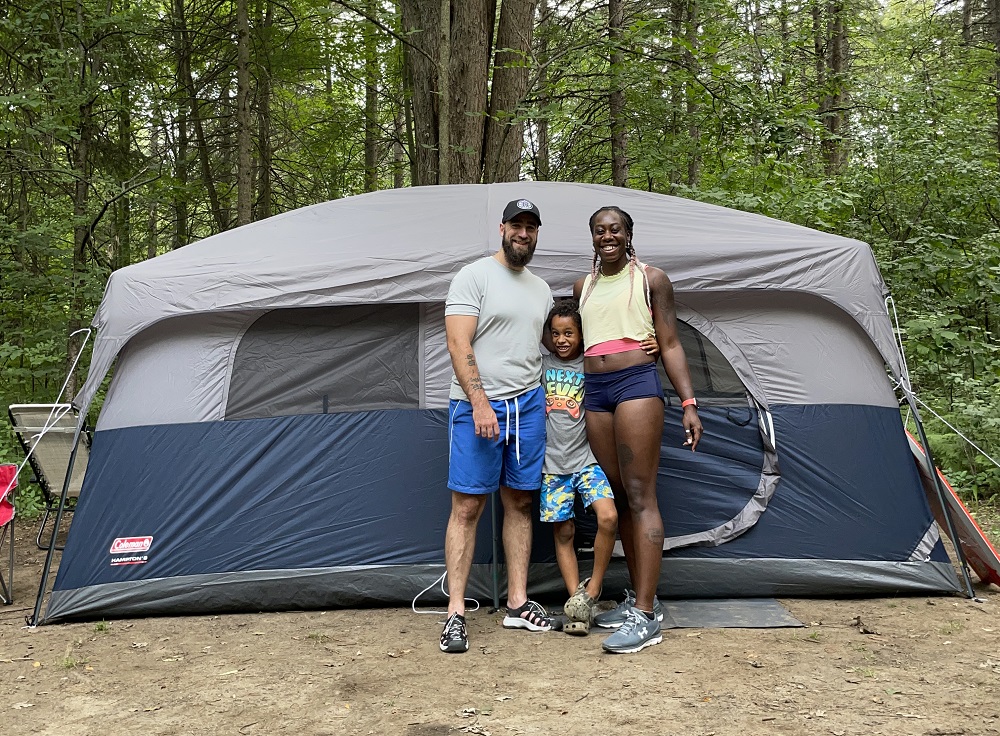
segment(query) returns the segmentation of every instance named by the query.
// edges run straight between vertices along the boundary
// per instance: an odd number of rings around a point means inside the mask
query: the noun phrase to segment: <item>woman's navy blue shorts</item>
[[[663,391],[656,363],[652,362],[605,373],[585,373],[585,385],[584,405],[585,411],[613,412],[618,405],[625,401],[644,398],[655,397],[663,401]]]

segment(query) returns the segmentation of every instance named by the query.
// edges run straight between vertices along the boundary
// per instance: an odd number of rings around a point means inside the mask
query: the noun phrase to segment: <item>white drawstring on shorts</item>
[[[518,464],[520,464],[519,445],[519,407],[518,398],[514,396],[515,414],[515,453]],[[505,406],[505,444],[509,444],[509,401],[504,398]]]

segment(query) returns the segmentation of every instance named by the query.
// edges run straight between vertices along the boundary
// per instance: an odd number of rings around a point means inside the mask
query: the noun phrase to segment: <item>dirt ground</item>
[[[979,586],[980,603],[956,597],[815,600],[787,599],[781,601],[806,629],[667,630],[662,644],[635,655],[604,655],[597,635],[577,639],[560,633],[535,634],[501,629],[500,616],[483,610],[469,615],[471,650],[462,656],[438,652],[439,616],[415,614],[408,610],[360,610],[136,619],[24,628],[24,616],[32,608],[43,559],[23,525],[18,534],[14,605],[0,608],[0,733],[9,734],[128,736],[217,734],[322,736],[340,734],[403,734],[407,736],[595,733],[751,736],[758,734],[860,734],[966,735],[1000,733],[1000,591]]]

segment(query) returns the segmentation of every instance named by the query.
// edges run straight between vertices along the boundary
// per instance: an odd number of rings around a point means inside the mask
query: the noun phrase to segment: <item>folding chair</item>
[[[4,541],[8,541],[9,557],[8,573],[6,582],[0,570],[0,604],[9,605],[13,602],[12,594],[13,586],[14,552],[14,522],[15,510],[11,499],[13,490],[16,486],[17,465],[0,465],[0,553],[3,549]]]
[[[42,544],[42,538],[49,518],[57,510],[73,446],[73,440],[79,414],[68,404],[22,404],[9,406],[8,413],[13,430],[26,454],[36,482],[42,491],[45,508],[36,538],[36,545],[41,549],[48,549],[50,543]],[[79,496],[89,457],[89,435],[84,432],[80,442],[66,499],[75,501]],[[58,530],[52,529],[53,541]],[[72,506],[67,506],[67,511],[72,510]]]

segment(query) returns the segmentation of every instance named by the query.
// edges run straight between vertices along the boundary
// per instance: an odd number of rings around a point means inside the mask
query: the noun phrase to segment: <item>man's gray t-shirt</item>
[[[583,402],[584,388],[583,355],[567,362],[552,353],[542,358],[542,383],[546,397],[546,449],[543,472],[549,474],[570,474],[578,472],[587,466],[597,462],[591,450],[586,434]]]
[[[493,257],[485,257],[462,268],[452,281],[446,303],[445,316],[459,315],[476,316],[478,320],[472,344],[484,390],[490,400],[510,399],[539,386],[541,370],[541,353],[539,346],[545,321],[553,304],[550,287],[526,268],[518,272],[508,268]],[[450,393],[452,399],[468,400],[466,394],[453,375]]]

